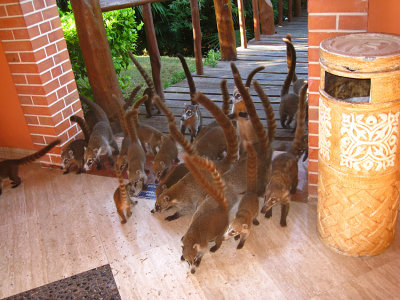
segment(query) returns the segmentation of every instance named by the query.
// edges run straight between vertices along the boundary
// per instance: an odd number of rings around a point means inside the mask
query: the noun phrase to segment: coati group
[[[267,219],[272,215],[272,206],[281,203],[281,226],[286,226],[291,194],[296,192],[298,181],[297,163],[300,156],[304,137],[306,115],[307,83],[303,84],[299,95],[287,93],[295,71],[296,55],[290,38],[283,39],[288,47],[288,75],[282,88],[280,114],[282,127],[287,128],[296,116],[295,137],[289,151],[272,159],[272,144],[276,131],[275,115],[269,99],[258,82],[252,78],[265,67],[256,68],[251,72],[244,84],[236,65],[230,63],[236,88],[231,99],[224,79],[221,83],[223,106],[219,107],[205,95],[197,91],[183,57],[179,56],[188,79],[190,91],[190,105],[185,105],[179,129],[173,114],[157,94],[151,81],[143,69],[138,67],[149,88],[142,97],[130,108],[129,102],[123,107],[115,95],[111,99],[116,107],[124,136],[121,148],[117,146],[107,117],[101,107],[81,95],[80,99],[95,112],[96,122],[90,130],[84,120],[74,115],[70,120],[78,123],[84,134],[84,139],[72,141],[62,153],[62,166],[67,174],[75,163],[78,174],[93,167],[102,168],[102,155],[106,156],[109,164],[114,166],[113,154],[118,155],[114,169],[119,183],[114,193],[114,202],[123,225],[132,214],[131,209],[135,202],[131,198],[147,187],[146,154],[154,155],[153,172],[158,183],[155,206],[151,213],[159,213],[174,208],[175,212],[166,217],[167,222],[174,220],[185,214],[193,214],[188,228],[182,239],[182,259],[190,265],[191,274],[195,272],[207,250],[209,242],[214,242],[210,252],[217,251],[224,240],[231,238],[240,239],[237,248],[243,247],[254,225],[259,225],[258,216],[260,209]],[[18,165],[29,162],[43,155],[61,141],[57,140],[36,153],[21,159],[0,162],[0,180],[9,176],[14,188],[22,182],[18,176]],[[143,103],[147,103],[146,110],[150,117],[154,108],[165,115],[168,121],[169,134],[163,134],[152,127],[140,123],[138,119],[138,107]],[[267,122],[266,131],[257,113],[249,91],[253,87],[262,103]],[[200,105],[214,116],[215,121],[202,127]],[[173,164],[179,162],[177,143],[182,148],[184,161],[173,168]],[[184,136],[186,129],[190,130],[190,143]],[[123,174],[127,169],[128,183],[124,183]],[[130,54],[131,59],[139,66],[134,57]],[[229,100],[232,104],[232,109],[229,113]],[[137,87],[131,95],[137,93]],[[265,201],[260,205],[262,197]]]

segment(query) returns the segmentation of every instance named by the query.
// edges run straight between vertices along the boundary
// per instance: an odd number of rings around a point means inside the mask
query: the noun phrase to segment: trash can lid
[[[326,39],[322,41],[320,46],[321,50],[334,54],[343,56],[360,57],[379,57],[400,55],[400,36],[391,34],[373,33],[354,33],[350,34],[342,35]]]

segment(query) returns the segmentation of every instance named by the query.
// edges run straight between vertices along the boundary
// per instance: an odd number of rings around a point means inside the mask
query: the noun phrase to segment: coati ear
[[[73,152],[72,150],[69,150],[68,153],[71,157],[74,157]]]
[[[168,196],[164,196],[164,200],[168,202],[170,201],[170,197]]]
[[[243,229],[248,229],[249,228],[248,224],[244,224],[242,225]]]
[[[164,191],[167,189],[167,185],[165,184],[164,183],[161,187],[161,190]]]
[[[201,248],[199,244],[197,243],[196,242],[193,246],[193,250],[194,249],[198,252],[200,252]]]
[[[161,166],[164,168],[165,166],[165,162],[164,161],[160,161]]]
[[[136,170],[136,174],[140,175],[140,170]]]

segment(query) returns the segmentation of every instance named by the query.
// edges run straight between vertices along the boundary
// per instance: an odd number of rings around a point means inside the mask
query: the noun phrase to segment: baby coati
[[[139,194],[142,190],[147,189],[147,185],[148,179],[145,170],[146,156],[140,141],[138,137],[136,129],[135,124],[137,124],[138,110],[134,108],[125,114],[125,121],[128,131],[130,144],[129,142],[127,161],[128,159],[128,177],[130,184],[130,193],[135,195]]]
[[[287,224],[286,219],[288,214],[291,195],[296,193],[298,181],[298,160],[301,154],[301,146],[305,128],[306,92],[309,85],[305,84],[300,91],[300,100],[295,137],[292,143],[290,151],[279,155],[272,160],[272,173],[265,197],[264,204],[261,212],[264,213],[266,218],[272,217],[272,207],[279,202],[281,205],[281,211],[280,226],[286,226]]]
[[[300,90],[303,85],[307,82],[305,79],[302,79],[298,78],[296,73],[295,70],[296,65],[294,65],[294,69],[292,81],[293,86],[293,90],[296,95],[299,95]],[[292,54],[290,49],[288,45],[286,47],[287,56],[287,60],[288,72],[290,69],[290,67],[293,62],[292,59]],[[290,33],[289,32],[286,36],[286,38],[291,44],[292,42],[292,37]],[[295,52],[295,48],[293,47],[294,52]]]
[[[90,170],[95,162],[96,162],[98,170],[101,168],[100,159],[101,155],[107,155],[109,162],[112,166],[114,165],[113,154],[118,154],[119,152],[118,146],[116,142],[107,116],[101,107],[92,101],[91,101],[84,96],[80,94],[80,99],[94,111],[95,111],[98,121],[94,126],[91,133],[89,140],[88,145],[85,149],[84,158],[85,162],[84,167],[85,170]],[[111,147],[114,149],[113,151]]]
[[[188,262],[193,275],[200,264],[209,242],[215,241],[215,245],[210,248],[211,253],[217,251],[220,247],[222,243],[224,233],[228,227],[229,221],[228,201],[225,197],[225,185],[213,162],[195,155],[190,155],[184,152],[183,157],[186,165],[197,182],[206,191],[209,196],[199,204],[192,218],[188,229],[182,238],[182,253],[181,260]],[[212,184],[204,174],[204,170],[211,175]]]
[[[284,128],[290,128],[290,124],[295,116],[298,106],[299,96],[295,94],[289,94],[290,84],[292,80],[295,68],[296,62],[296,54],[293,46],[289,40],[285,38],[282,39],[286,44],[290,51],[292,56],[292,62],[287,76],[281,89],[281,100],[279,108],[280,120],[281,126]]]
[[[236,249],[241,249],[249,236],[252,224],[259,225],[257,218],[259,210],[259,201],[257,193],[257,154],[252,144],[247,142],[244,144],[248,154],[247,161],[247,188],[246,192],[240,200],[235,219],[231,223],[227,231],[224,236],[225,241],[226,240],[234,236],[236,240],[240,235],[240,241]]]
[[[32,162],[37,159],[43,156],[51,150],[55,146],[61,142],[60,140],[55,140],[40,150],[32,154],[19,159],[11,159],[5,160],[0,162],[0,196],[2,192],[2,179],[8,178],[11,180],[12,188],[18,187],[21,183],[21,179],[18,175],[18,170],[20,165],[26,164]]]
[[[63,174],[69,173],[70,169],[73,165],[77,165],[77,174],[84,172],[84,158],[85,146],[86,148],[90,137],[89,129],[85,121],[81,117],[74,115],[70,117],[70,121],[78,123],[81,128],[84,135],[84,139],[78,139],[71,141],[65,149],[61,154],[61,159],[62,163],[60,168],[65,170]]]
[[[119,184],[119,186],[115,191],[113,196],[118,215],[120,216],[121,220],[121,224],[125,224],[127,221],[127,217],[128,219],[131,215],[131,209],[130,211],[131,205],[137,204],[137,201],[133,202],[130,197],[129,195],[128,188],[129,184],[124,184],[124,181],[121,172],[119,168],[115,168],[115,169]]]
[[[164,179],[161,180],[161,181],[156,188],[155,193],[157,198],[162,192],[163,192],[167,190],[167,189],[175,184],[189,172],[184,163],[181,163],[178,165],[169,172]]]
[[[146,112],[147,112],[147,116],[149,119],[152,115],[152,112],[153,108],[157,110],[157,114],[160,114],[160,110],[157,106],[154,101],[154,96],[157,94],[153,83],[149,76],[129,50],[128,54],[132,61],[135,65],[144,79],[148,86],[148,90],[147,88],[142,96],[146,95],[148,96],[145,102]]]
[[[199,132],[202,126],[202,118],[200,109],[198,105],[197,104],[193,105],[187,105],[185,102],[184,106],[184,110],[180,119],[180,130],[183,135],[185,134],[186,129],[189,129],[191,138],[190,140],[192,143],[194,139]]]
[[[152,165],[152,169],[155,177],[155,183],[159,183],[160,179],[168,173],[172,166],[173,162],[179,162],[178,155],[178,150],[174,139],[170,135],[162,136],[162,143],[159,151],[155,157]]]
[[[192,211],[196,203],[206,195],[203,189],[201,189],[194,179],[191,173],[189,173],[176,183],[158,196],[156,202],[154,212],[160,212],[174,206],[178,209],[175,214],[167,217],[166,220],[170,221],[176,219],[190,211]],[[196,102],[202,103],[208,101],[215,111],[211,111],[216,119],[220,124],[220,126],[226,130],[226,135],[225,139],[228,141],[227,154],[223,160],[218,162],[218,168],[221,173],[225,172],[236,159],[238,150],[238,144],[235,130],[229,120],[213,102],[200,93],[196,93]],[[167,117],[169,126],[170,133],[178,143],[182,145],[183,149],[190,154],[194,154],[194,149],[179,131],[178,131],[173,114],[165,105],[166,104],[160,102],[159,105],[161,109]]]

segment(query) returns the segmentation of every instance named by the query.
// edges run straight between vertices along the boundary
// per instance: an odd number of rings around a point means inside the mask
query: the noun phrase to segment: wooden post
[[[274,16],[273,7],[271,0],[258,0],[259,11],[260,19],[260,23],[261,31],[263,35],[270,35],[275,34]]]
[[[233,24],[231,9],[231,4],[230,0],[213,0],[214,4],[219,40],[222,60],[234,60],[237,58],[236,45],[235,34]]]
[[[283,0],[278,0],[278,25],[281,26],[282,26],[283,22]]]
[[[101,9],[98,1],[94,0],[71,0],[71,5],[74,13],[77,30],[80,46],[85,64],[90,85],[96,102],[102,107],[109,118],[113,120],[118,120],[115,107],[112,101],[112,94],[116,95],[118,99],[121,99],[121,105],[123,97],[119,84],[108,43],[104,26]]]
[[[161,74],[161,60],[156,37],[155,32],[151,10],[151,3],[146,4],[142,5],[142,12],[145,28],[147,43],[150,59],[152,70],[152,75],[155,88],[157,93],[163,101],[164,97],[162,86],[160,72]]]
[[[241,36],[241,47],[243,48],[247,48],[247,41],[245,23],[245,18],[244,11],[243,0],[237,0],[238,10],[239,16],[240,38]]]
[[[259,17],[258,0],[252,0],[253,14],[254,32],[255,40],[258,41],[260,40],[260,30]]]
[[[198,0],[190,0],[191,11],[192,19],[193,34],[194,44],[194,51],[196,63],[196,71],[197,75],[201,75],[204,73],[203,68],[201,46],[202,37],[200,25],[200,20],[198,4]]]
[[[294,0],[294,16],[296,17],[300,17],[302,14],[301,4],[301,0]]]
[[[292,14],[293,8],[292,1],[294,0],[288,0],[288,21],[291,22],[292,20]]]

